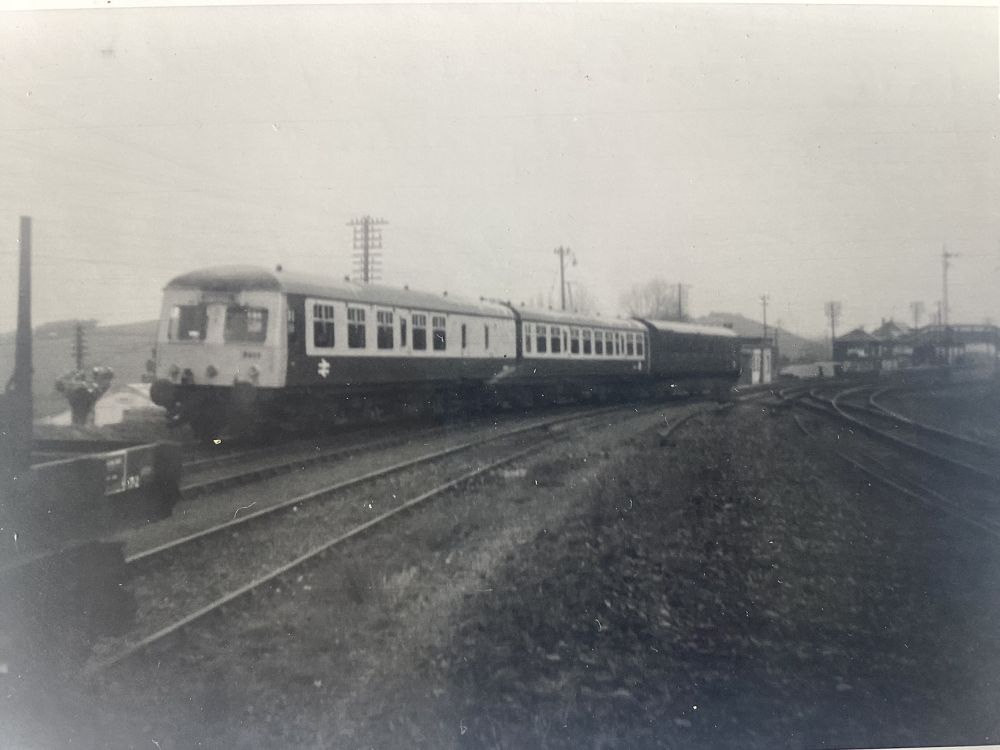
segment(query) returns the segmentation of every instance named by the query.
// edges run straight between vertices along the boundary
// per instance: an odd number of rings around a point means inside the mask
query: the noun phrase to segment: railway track
[[[995,503],[974,498],[952,496],[933,487],[931,483],[914,476],[906,476],[897,462],[881,458],[870,452],[845,450],[827,445],[829,451],[857,470],[881,484],[919,502],[931,510],[942,512],[994,538],[1000,539],[1000,515]],[[823,440],[817,431],[809,429],[799,415],[795,414],[792,418],[803,435],[818,440]]]
[[[253,511],[154,548],[133,552],[128,559],[133,571],[133,585],[139,604],[138,624],[131,633],[96,650],[85,671],[92,674],[103,671],[334,547],[351,539],[424,502],[586,428],[647,413],[651,410],[619,406],[551,418],[435,451]]]
[[[873,386],[865,385],[842,389],[830,398],[811,392],[810,398],[819,403],[832,415],[853,429],[862,432],[942,468],[975,480],[988,487],[1000,487],[1000,475],[995,470],[1000,464],[1000,450],[993,446],[877,408],[870,403]],[[860,396],[864,403],[854,402]]]
[[[496,416],[484,418],[467,419],[429,428],[425,425],[401,430],[397,427],[379,430],[385,437],[359,441],[361,435],[367,435],[371,432],[358,430],[323,439],[300,439],[282,447],[268,446],[242,450],[236,449],[222,455],[196,458],[184,462],[185,474],[190,477],[181,485],[182,499],[189,500],[208,494],[346,458],[359,452],[393,447],[416,437],[427,438],[470,427],[496,424]],[[769,389],[756,389],[737,396],[732,400],[739,403],[760,400],[773,394]],[[680,405],[695,399],[688,397],[674,402]]]
[[[1000,537],[1000,478],[994,467],[1000,465],[1000,449],[952,432],[924,424],[881,407],[878,397],[891,389],[870,384],[839,389],[830,396],[813,389],[800,403],[822,418],[811,431],[799,414],[794,415],[796,424],[803,433],[817,439],[832,453],[873,479],[929,507],[948,514],[994,537]],[[823,437],[830,430],[830,419],[848,428]]]

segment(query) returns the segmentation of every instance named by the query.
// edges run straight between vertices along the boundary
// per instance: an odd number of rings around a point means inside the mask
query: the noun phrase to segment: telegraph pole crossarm
[[[366,215],[352,220],[347,224],[353,228],[353,242],[356,278],[360,277],[361,281],[366,284],[376,280],[378,261],[381,253],[373,252],[382,248],[382,240],[381,227],[388,224],[387,220]]]

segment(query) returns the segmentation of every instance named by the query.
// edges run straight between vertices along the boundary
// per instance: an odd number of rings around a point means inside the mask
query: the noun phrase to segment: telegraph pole
[[[950,365],[951,355],[951,337],[948,331],[949,315],[948,292],[948,270],[950,266],[949,260],[954,257],[958,257],[958,253],[948,253],[946,244],[942,245],[942,279],[943,291],[941,307],[941,314],[943,331],[942,332],[945,342],[945,362]]]
[[[766,339],[767,337],[767,319],[766,315],[767,311],[767,306],[769,299],[769,295],[765,294],[760,296],[760,300],[762,304],[763,314],[763,338]]]
[[[831,335],[831,347],[833,348],[835,344],[835,338],[836,325],[841,312],[841,303],[838,301],[829,301],[824,305],[825,312],[830,321]]]
[[[685,291],[691,288],[691,284],[677,283],[677,321],[685,321],[684,307]]]
[[[949,320],[948,287],[948,270],[950,266],[949,259],[958,257],[958,253],[948,253],[946,243],[942,248],[942,284],[943,288],[942,303],[942,325],[947,327]]]
[[[388,224],[387,220],[366,215],[348,222],[348,226],[353,228],[354,267],[355,277],[367,284],[376,280],[381,253],[373,252],[382,248],[382,242],[381,227]]]
[[[84,329],[83,324],[78,322],[75,327],[75,341],[73,351],[77,370],[80,371],[84,369],[84,360],[86,348],[84,337]]]
[[[571,257],[573,266],[576,266],[576,259],[570,248],[561,246],[554,250],[554,253],[559,256],[560,270],[560,309],[565,311],[566,305],[565,261],[567,257]]]
[[[25,499],[27,490],[26,478],[30,475],[33,400],[32,385],[31,271],[31,251],[32,223],[30,217],[22,216],[20,220],[19,253],[19,280],[14,373],[6,385],[3,399],[0,403],[7,428],[0,431],[0,446],[2,446],[0,484],[0,516],[5,516],[10,509],[2,497]]]

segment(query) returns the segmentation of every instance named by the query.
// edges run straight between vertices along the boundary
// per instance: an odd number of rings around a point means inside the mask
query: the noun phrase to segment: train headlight
[[[211,364],[206,367],[205,373],[208,378],[215,378],[218,374],[218,369],[213,365]]]

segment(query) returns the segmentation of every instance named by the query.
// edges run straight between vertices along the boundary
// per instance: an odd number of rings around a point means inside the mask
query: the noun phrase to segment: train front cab
[[[169,410],[172,417],[189,422],[196,433],[207,438],[224,425],[254,418],[265,394],[284,385],[287,360],[286,334],[288,314],[283,293],[267,290],[237,290],[224,292],[194,288],[166,288],[156,349],[156,379],[151,389],[151,400]]]

